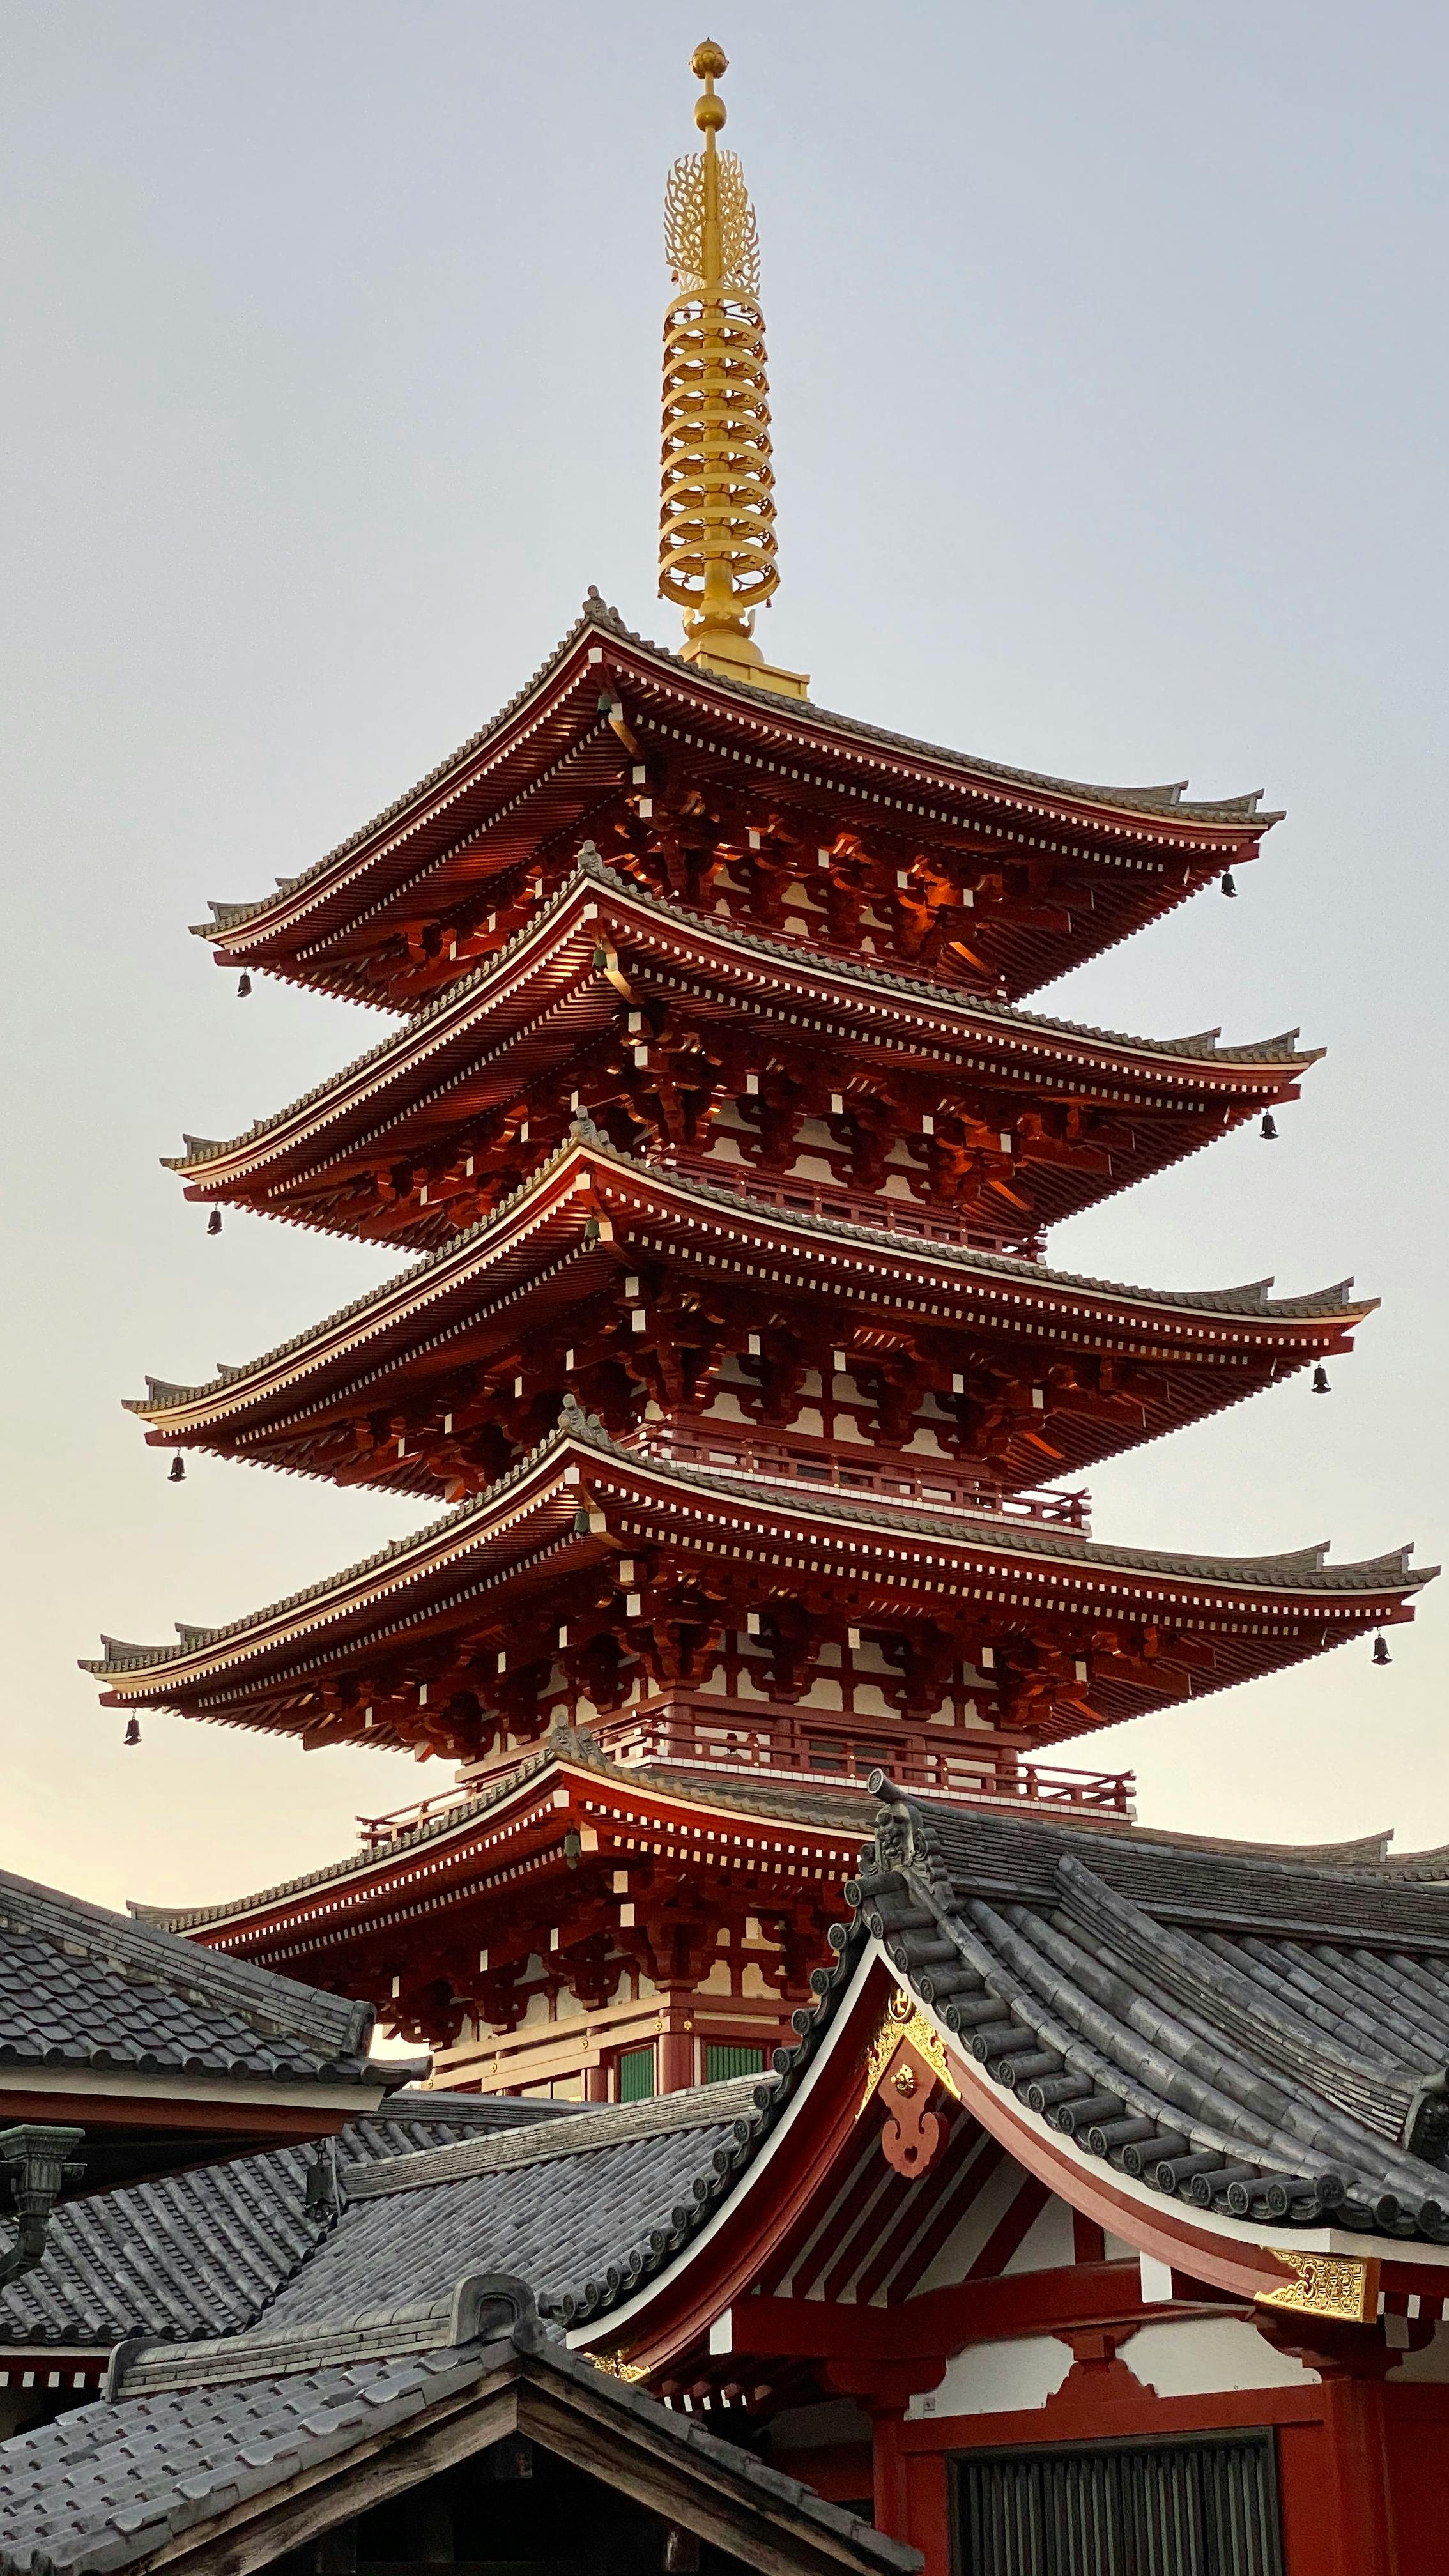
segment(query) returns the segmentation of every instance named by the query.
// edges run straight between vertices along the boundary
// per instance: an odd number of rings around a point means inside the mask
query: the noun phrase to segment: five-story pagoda
[[[1193,1700],[1412,1615],[1405,1553],[1334,1567],[1317,1547],[1259,1560],[1210,1560],[1091,1540],[1080,1478],[1096,1463],[1342,1353],[1367,1307],[1341,1285],[1282,1301],[1266,1285],[1172,1294],[1064,1275],[1044,1259],[1048,1227],[1294,1098],[1309,1056],[1288,1035],[1244,1046],[1124,1037],[1023,1010],[1031,992],[1253,860],[1269,823],[1255,796],[1196,804],[1177,786],[1117,791],[1006,769],[822,712],[801,675],[765,663],[752,625],[779,581],[756,231],[738,160],[719,148],[721,52],[695,53],[703,147],[670,175],[660,589],[685,612],[681,656],[640,641],[595,594],[550,662],[483,732],[334,853],[260,903],[218,905],[205,932],[220,962],[372,1001],[397,1025],[337,1078],[228,1143],[190,1137],[177,1164],[189,1197],[396,1245],[415,1258],[388,1286],[209,1386],[148,1385],[148,1439],[438,1500],[431,1527],[292,1599],[155,1649],[105,1641],[106,1702],[457,1763],[458,1788],[370,1831],[367,1851],[293,1888],[172,1920],[202,1939],[368,1996],[443,2052],[448,2082],[626,2093],[756,2064],[799,1999],[852,1853],[858,1787],[874,1768],[947,1799],[1061,1801],[1107,1820],[1126,1811],[1127,1782],[1059,1768],[1057,1747],[1117,1720]]]

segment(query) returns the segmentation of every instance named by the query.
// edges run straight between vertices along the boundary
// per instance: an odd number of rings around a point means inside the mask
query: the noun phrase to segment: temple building
[[[1317,1547],[1209,1559],[1090,1530],[1093,1466],[1292,1378],[1321,1390],[1371,1307],[1341,1282],[1285,1299],[1265,1280],[1190,1293],[1081,1277],[1047,1258],[1051,1226],[1248,1124],[1270,1138],[1315,1058],[1291,1032],[1241,1046],[1083,1028],[1027,1007],[1051,980],[1252,865],[1271,821],[1256,799],[1102,787],[1002,767],[826,712],[753,633],[779,582],[758,242],[708,43],[694,54],[702,148],[670,176],[660,589],[685,615],[681,653],[641,641],[595,594],[546,666],[476,738],[318,865],[204,926],[219,962],[369,1001],[391,1018],[381,1042],[326,1084],[231,1141],[188,1137],[175,1169],[213,1233],[231,1208],[399,1247],[397,1277],[279,1347],[200,1386],[153,1379],[133,1409],[181,1482],[188,1448],[432,1503],[428,1526],[284,1601],[152,1647],[107,1638],[94,1670],[134,1742],[146,1710],[446,1765],[413,1806],[364,1820],[360,1849],[259,1894],[77,1926],[46,1891],[0,1892],[0,1973],[15,1930],[101,1967],[69,2000],[45,2217],[0,2276],[1,2576],[183,2575],[408,2576],[423,2568],[932,2576],[1440,2576],[1449,2479],[1449,1854],[1392,1855],[1380,1834],[1312,1851],[1156,1832],[1136,1820],[1132,1775],[1077,1766],[1094,1733],[1134,1715],[1205,1727],[1210,1695],[1356,1642],[1367,1674],[1428,1576],[1400,1551],[1342,1564]],[[32,2123],[43,2091],[24,1976],[0,1979],[0,2082]],[[368,2052],[373,2015],[434,2056],[388,2078]],[[76,2198],[61,2162],[89,2125],[106,2189]],[[169,2036],[161,2080],[139,2060],[147,2016]]]
[[[362,1564],[218,1628],[179,1622],[174,1645],[103,1642],[105,1705],[265,1730],[313,1749],[368,1744],[454,1765],[453,1784],[366,1825],[362,1850],[286,1889],[156,1919],[209,1947],[337,1987],[438,2052],[435,2081],[451,2088],[615,2101],[762,2069],[803,2001],[862,1829],[869,1776],[970,1808],[1071,1812],[1091,1834],[1131,1821],[1131,1776],[1074,1768],[1063,1749],[1141,1713],[1189,1726],[1207,1695],[1355,1640],[1383,1642],[1424,1578],[1400,1552],[1338,1565],[1321,1548],[1208,1560],[1089,1532],[1092,1466],[1296,1376],[1321,1387],[1371,1306],[1342,1283],[1283,1299],[1263,1280],[1190,1294],[1079,1277],[1047,1260],[1050,1227],[1254,1121],[1269,1135],[1316,1058],[1291,1032],[1243,1045],[1103,1032],[1023,1007],[1044,984],[1253,865],[1270,822],[1256,795],[1193,802],[1180,785],[1112,789],[1011,769],[824,712],[801,674],[767,662],[752,629],[779,582],[756,225],[737,158],[719,148],[721,53],[696,54],[702,148],[670,176],[660,587],[684,612],[682,652],[641,641],[594,592],[557,652],[491,724],[332,854],[259,901],[217,904],[202,934],[245,988],[262,972],[375,1004],[393,1024],[356,1063],[231,1141],[188,1136],[174,1168],[213,1231],[228,1208],[394,1245],[408,1263],[385,1287],[206,1386],[151,1380],[135,1411],[180,1480],[187,1448],[437,1503],[441,1517]]]

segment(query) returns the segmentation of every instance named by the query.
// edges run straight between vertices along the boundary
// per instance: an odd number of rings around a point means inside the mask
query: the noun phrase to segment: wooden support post
[[[903,2541],[907,2536],[909,2516],[906,2462],[899,2439],[905,2412],[904,2406],[865,2400],[872,2421],[873,2487],[873,2519],[876,2529]]]
[[[660,2022],[658,2082],[661,2095],[691,2088],[696,2083],[696,2053],[692,2013],[687,2006],[667,2000],[661,2009]]]

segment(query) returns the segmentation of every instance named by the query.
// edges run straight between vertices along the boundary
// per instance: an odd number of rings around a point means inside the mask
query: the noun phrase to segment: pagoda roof
[[[598,1816],[608,1800],[633,1824],[644,1807],[690,1820],[754,1819],[795,1832],[812,1861],[830,1847],[868,1830],[873,1809],[865,1780],[849,1788],[825,1787],[808,1772],[787,1776],[721,1768],[706,1775],[659,1760],[621,1762],[603,1750],[588,1731],[559,1723],[518,1761],[377,1842],[250,1894],[201,1906],[169,1907],[131,1901],[130,1911],[139,1919],[240,1955],[265,1950],[273,1956],[285,1936],[289,1963],[333,1946],[368,1926],[368,1916],[404,1890],[411,1906],[440,1914],[459,1901],[458,1881],[471,1890],[479,1825],[545,1805],[562,1835],[569,1811],[581,1803]],[[1434,1853],[1388,1857],[1386,1834],[1315,1846],[1253,1844],[1174,1834],[1173,1847],[1414,1879],[1439,1860]],[[1072,1832],[1154,1842],[1161,1837],[1108,1809],[1073,1811]],[[569,1809],[561,1809],[552,1795],[558,1785],[567,1790]]]
[[[447,1345],[541,1287],[553,1303],[577,1301],[593,1274],[607,1281],[619,1254],[600,1235],[594,1209],[607,1208],[620,1235],[633,1243],[646,1219],[674,1227],[683,1259],[723,1274],[733,1256],[771,1251],[800,1265],[794,1286],[824,1286],[837,1313],[847,1306],[883,1307],[899,1319],[937,1316],[942,1293],[959,1301],[943,1318],[1007,1337],[1125,1352],[1183,1366],[1242,1361],[1262,1378],[1336,1349],[1378,1301],[1349,1299],[1349,1280],[1289,1299],[1270,1296],[1271,1279],[1201,1291],[1144,1289],[770,1203],[694,1171],[669,1170],[620,1151],[580,1113],[567,1140],[487,1217],[391,1280],[254,1360],[194,1387],[148,1377],[148,1394],[127,1406],[172,1441],[224,1434],[243,1447],[352,1392],[376,1400],[419,1362],[436,1370]],[[1208,1388],[1201,1411],[1251,1390],[1227,1371]]]
[[[519,1758],[416,1824],[403,1826],[385,1843],[374,1843],[252,1894],[200,1907],[171,1908],[132,1901],[130,1911],[140,1920],[241,1953],[259,1945],[271,1947],[266,1935],[280,1925],[306,1931],[307,1899],[319,1890],[337,1891],[340,1901],[315,1928],[319,1941],[345,1936],[344,1910],[366,1909],[378,1889],[395,1881],[418,1888],[423,1878],[413,1865],[424,1859],[432,1886],[445,1874],[430,1864],[457,1856],[471,1871],[480,1825],[506,1818],[510,1851],[515,1841],[515,1819],[526,1810],[560,1816],[553,1792],[561,1783],[583,1799],[610,1798],[633,1818],[643,1804],[694,1816],[760,1817],[773,1826],[787,1825],[809,1839],[811,1861],[853,1859],[858,1836],[869,1824],[870,1804],[864,1781],[850,1789],[822,1786],[809,1775],[708,1774],[673,1769],[667,1762],[621,1762],[604,1751],[589,1732],[559,1723]],[[447,1904],[446,1887],[433,1897],[429,1903]]]
[[[251,1193],[262,1180],[283,1200],[290,1177],[326,1170],[363,1146],[396,1139],[411,1120],[439,1132],[439,1106],[465,1087],[471,1112],[564,1060],[615,1016],[620,998],[594,962],[606,932],[660,972],[693,968],[724,998],[768,1021],[768,1009],[795,1005],[789,1027],[823,1030],[828,1023],[797,1016],[802,1006],[842,1017],[847,1042],[909,1059],[944,1040],[972,1050],[970,1071],[1061,1083],[1071,1075],[1120,1087],[1098,1095],[1140,1107],[1202,1107],[1205,1095],[1241,1117],[1277,1097],[1324,1051],[1296,1049],[1297,1030],[1241,1046],[1219,1047],[1215,1030],[1173,1040],[1144,1039],[1031,1014],[878,966],[871,959],[846,960],[684,910],[628,883],[588,846],[569,878],[495,956],[462,976],[391,1035],[292,1102],[228,1141],[186,1135],[184,1154],[162,1161],[189,1180],[193,1197]],[[1179,1145],[1146,1155],[1126,1179],[1171,1160]]]
[[[680,727],[704,724],[736,783],[756,773],[768,793],[797,781],[872,820],[997,831],[1008,825],[1041,850],[1043,824],[1067,831],[1077,846],[1123,874],[1115,903],[1082,954],[1104,947],[1192,888],[1140,882],[1165,859],[1185,859],[1207,876],[1248,859],[1276,814],[1258,812],[1258,793],[1204,801],[1185,800],[1182,781],[1143,788],[1104,787],[979,759],[723,678],[629,632],[616,612],[591,593],[581,616],[529,682],[487,725],[324,858],[252,902],[214,902],[212,922],[195,926],[230,963],[258,963],[339,989],[367,992],[352,960],[328,954],[362,922],[383,923],[534,850],[543,837],[580,826],[619,774],[620,744],[609,721],[615,711],[643,734],[695,743]],[[1021,990],[1079,960],[1023,954]]]
[[[1053,1527],[892,1508],[818,1487],[803,1496],[714,1470],[646,1459],[622,1447],[567,1397],[555,1432],[478,1498],[343,1571],[245,1617],[211,1627],[178,1623],[178,1645],[144,1646],[103,1638],[103,1656],[81,1664],[108,1684],[107,1706],[160,1705],[222,1722],[270,1726],[277,1720],[248,1711],[267,1690],[312,1681],[351,1656],[477,1615],[483,1595],[499,1586],[554,1585],[568,1567],[607,1559],[612,1541],[592,1528],[594,1516],[657,1515],[661,1533],[765,1562],[788,1547],[787,1566],[903,1594],[918,1616],[928,1596],[959,1597],[966,1590],[1000,1601],[1004,1625],[1032,1611],[1081,1616],[1092,1602],[1115,1617],[1211,1632],[1217,1661],[1203,1688],[1220,1688],[1406,1613],[1408,1599],[1437,1569],[1411,1569],[1408,1548],[1337,1566],[1327,1563],[1327,1543],[1255,1558],[1191,1555],[1108,1545]],[[596,1502],[579,1514],[584,1489]]]

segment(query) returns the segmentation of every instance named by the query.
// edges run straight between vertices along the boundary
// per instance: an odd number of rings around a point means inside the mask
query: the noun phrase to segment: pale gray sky
[[[689,50],[708,31],[733,58],[725,93],[763,231],[785,581],[765,639],[833,707],[1003,759],[1123,783],[1188,774],[1202,793],[1261,786],[1290,812],[1232,906],[1212,896],[1037,999],[1040,1007],[1138,1031],[1254,1038],[1296,1023],[1331,1050],[1271,1148],[1248,1133],[1053,1237],[1056,1262],[1161,1285],[1357,1280],[1386,1301],[1323,1403],[1298,1384],[1096,1476],[1098,1535],[1240,1553],[1333,1536],[1336,1554],[1444,1547],[1445,100],[1449,44],[1442,8],[1255,1],[825,4],[493,7],[487,0],[8,0],[0,161],[4,232],[4,798],[7,905],[6,1642],[0,1862],[103,1898],[208,1899],[259,1886],[346,1849],[353,1819],[442,1784],[442,1766],[318,1753],[152,1716],[137,1754],[73,1666],[102,1628],[142,1640],[241,1612],[357,1557],[405,1525],[401,1507],[200,1460],[178,1490],[118,1404],[151,1370],[185,1380],[252,1355],[395,1267],[375,1253],[233,1216],[215,1243],[158,1163],[182,1131],[229,1135],[383,1033],[378,1018],[262,983],[245,1007],[186,930],[211,896],[250,897],[326,850],[485,720],[564,632],[591,580],[646,634],[676,635],[653,590],[662,181],[691,141]],[[1441,1746],[1449,1591],[1437,1587],[1381,1674],[1367,1648],[1080,1747],[1077,1759],[1134,1762],[1146,1817],[1220,1833],[1449,1839],[1449,1772]]]

